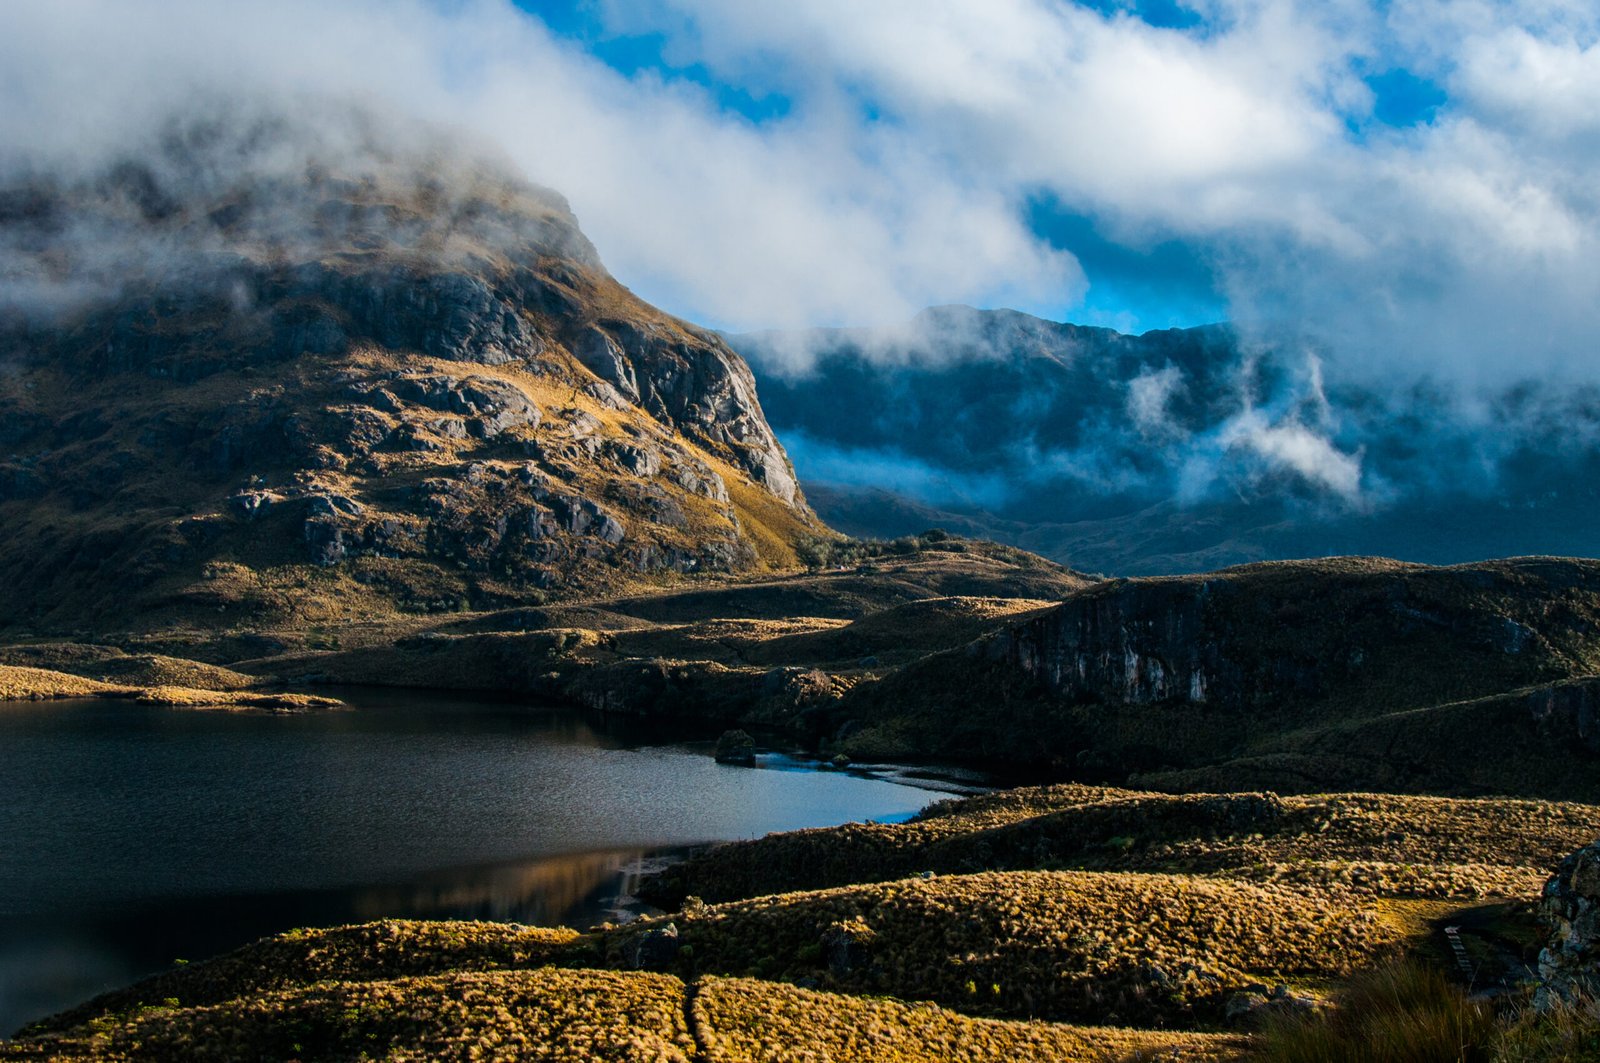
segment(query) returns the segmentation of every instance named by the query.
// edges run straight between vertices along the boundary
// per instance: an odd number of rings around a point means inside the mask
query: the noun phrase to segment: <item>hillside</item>
[[[1504,793],[1595,800],[1584,766],[1593,754],[1590,677],[1600,668],[1600,563],[1580,559],[1530,558],[1439,568],[1371,558],[1257,564],[1196,576],[1100,581],[1044,610],[957,650],[934,654],[852,691],[832,718],[850,731],[841,746],[853,755],[986,756],[1000,762],[1032,762],[1073,777],[1122,781],[1138,773],[1163,773],[1229,763],[1245,773],[1235,780],[1228,768],[1171,778],[1230,789],[1264,784],[1299,791],[1353,786],[1456,793]],[[1460,725],[1465,719],[1494,724],[1495,742],[1473,745]],[[1277,772],[1266,772],[1257,757],[1276,757]]]
[[[284,934],[203,963],[185,965],[34,1024],[0,1049],[0,1059],[113,1059],[180,1050],[191,1058],[384,1058],[1008,1060],[1242,1059],[1256,1056],[1255,1031],[1295,1015],[1316,1017],[1353,996],[1347,987],[1397,963],[1439,965],[1458,941],[1473,968],[1472,985],[1505,989],[1541,939],[1531,902],[1559,856],[1600,829],[1600,809],[1589,805],[1335,795],[1298,799],[1256,793],[1184,796],[1061,785],[942,802],[905,825],[848,825],[720,847],[674,869],[662,892],[668,915],[578,932],[480,923],[382,923]],[[1437,992],[1449,1006],[1473,1013],[1461,990],[1442,982]],[[1482,1059],[1518,1059],[1481,1044]]]
[[[349,115],[353,145],[290,117],[191,119],[117,164],[87,175],[41,174],[0,190],[0,244],[13,271],[0,333],[0,570],[10,595],[0,625],[12,631],[71,631],[108,625],[228,627],[312,623],[526,602],[693,573],[748,573],[793,567],[797,542],[825,532],[804,503],[783,450],[763,418],[748,367],[715,336],[643,304],[607,273],[562,199],[442,134]]]

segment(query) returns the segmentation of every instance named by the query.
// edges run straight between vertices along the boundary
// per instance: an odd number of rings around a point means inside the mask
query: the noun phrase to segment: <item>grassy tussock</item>
[[[1438,971],[1411,962],[1383,966],[1358,976],[1339,996],[1336,1007],[1310,1018],[1280,1017],[1269,1021],[1263,1031],[1256,1057],[1264,1063],[1347,1063],[1356,1059],[1373,1063],[1489,1063],[1494,1057],[1489,1046],[1497,1034],[1493,1009],[1471,1001]]]
[[[828,988],[936,1001],[974,1013],[1162,1025],[1217,1015],[1227,994],[1251,982],[1337,976],[1371,960],[1399,941],[1400,933],[1374,911],[1281,889],[1177,876],[1058,872],[1005,872],[917,879],[736,902],[674,916],[687,952],[679,960],[694,971],[791,980],[811,979]],[[839,926],[850,927],[867,950],[846,972],[830,967],[824,935]],[[606,943],[616,963],[632,928],[614,932]]]
[[[1587,1000],[1563,1005],[1541,1015],[1525,1005],[1512,1015],[1497,1030],[1491,1042],[1491,1057],[1494,1063],[1593,1063],[1600,1058],[1600,1002]]]
[[[708,1032],[708,1063],[811,1063],[827,1061],[862,1063],[940,1063],[957,1060],[979,1063],[1083,1063],[1130,1059],[1206,1061],[1233,1058],[1243,1045],[1243,1038],[1211,1034],[1152,1032],[1040,1023],[974,1019],[928,1004],[913,1005],[887,999],[850,997],[743,979],[705,979],[692,1004],[701,1029]]]
[[[396,1061],[469,1060],[628,1061],[632,1063],[688,1063],[693,1045],[684,1013],[682,982],[668,976],[546,969],[529,971],[456,973],[379,982],[329,982],[202,1007],[156,1006],[86,1026],[56,1040],[0,1045],[0,1059],[180,1059],[202,1061],[352,1060],[378,1058]]]
[[[387,920],[332,929],[297,930],[261,940],[216,958],[178,968],[100,997],[29,1027],[35,1033],[66,1030],[108,1014],[125,1013],[160,1004],[188,1007],[208,1006],[239,997],[285,990],[294,986],[324,981],[375,981],[445,972],[527,967],[543,964],[577,937],[575,931],[484,922]]]

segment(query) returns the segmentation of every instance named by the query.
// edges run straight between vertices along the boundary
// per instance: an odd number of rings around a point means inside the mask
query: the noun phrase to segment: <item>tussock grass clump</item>
[[[1396,944],[1401,933],[1372,911],[1288,890],[1178,876],[1061,872],[990,872],[766,897],[684,912],[674,918],[689,957],[678,960],[700,972],[807,981],[848,992],[878,992],[940,1002],[972,1013],[1154,1024],[1217,1016],[1228,993],[1253,982],[1342,975]],[[612,962],[623,964],[628,940],[639,929],[616,931],[604,941]]]
[[[1556,1004],[1546,1012],[1535,1012],[1526,1002],[1503,1022],[1492,1040],[1492,1058],[1495,1063],[1592,1063],[1600,1058],[1600,1001],[1588,999]]]
[[[1257,1057],[1265,1063],[1347,1063],[1358,1060],[1374,1063],[1491,1063],[1490,1043],[1496,1036],[1495,1016],[1489,1006],[1471,1001],[1437,970],[1411,961],[1381,966],[1357,976],[1337,998],[1337,1006],[1309,1017],[1277,1016],[1268,1020],[1261,1034]]]
[[[702,983],[692,1005],[697,1022],[708,1044],[707,1059],[713,1063],[796,1063],[825,1060],[865,1063],[945,1063],[952,1060],[1001,1063],[1083,1063],[1130,1059],[1207,1061],[1235,1058],[1245,1042],[1240,1037],[1211,1034],[1158,1032],[970,1018],[932,1005],[837,995],[755,980],[710,978]]]
[[[154,1006],[79,1027],[62,1037],[0,1045],[0,1059],[180,1059],[206,1061],[355,1060],[548,1060],[553,1061],[624,1060],[636,1063],[688,1063],[693,1046],[684,1012],[682,982],[668,976],[543,968],[539,970],[458,973],[374,982],[327,982],[200,1007]]]
[[[296,930],[263,939],[213,959],[180,967],[96,998],[76,1008],[31,1025],[29,1034],[66,1030],[102,1016],[158,1005],[192,1007],[216,1004],[241,996],[284,990],[293,986],[324,981],[373,981],[454,971],[525,967],[543,964],[579,935],[568,929],[537,928],[490,922],[387,920],[328,929]]]

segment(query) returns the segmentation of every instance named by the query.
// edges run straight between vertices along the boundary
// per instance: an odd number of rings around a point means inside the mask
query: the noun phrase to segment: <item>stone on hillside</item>
[[[639,402],[640,392],[634,369],[618,344],[604,331],[596,327],[591,327],[579,336],[572,344],[572,352],[578,361],[603,381],[613,386],[631,401]]]
[[[743,730],[727,730],[719,737],[714,754],[717,762],[728,764],[753,765],[755,761],[755,743],[753,737]]]
[[[871,947],[876,937],[876,932],[859,917],[848,921],[833,923],[823,931],[820,942],[830,973],[839,978],[844,978],[866,969],[871,961]]]
[[[1548,933],[1547,945],[1539,954],[1535,1006],[1542,1010],[1600,994],[1600,840],[1566,856],[1544,888],[1538,914]]]
[[[239,492],[229,499],[230,505],[240,516],[247,520],[253,519],[257,516],[263,514],[274,505],[283,501],[283,496],[274,492],[253,489]]]
[[[625,962],[632,970],[661,971],[669,967],[677,955],[681,944],[678,931],[674,923],[669,922],[664,926],[643,931],[628,940],[623,949]]]

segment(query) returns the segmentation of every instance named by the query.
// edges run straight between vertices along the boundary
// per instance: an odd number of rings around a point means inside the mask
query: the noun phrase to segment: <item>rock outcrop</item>
[[[1513,780],[1504,768],[1543,754],[1574,768],[1600,752],[1597,687],[1583,678],[1600,670],[1600,564],[1582,559],[1528,558],[1440,568],[1375,559],[1349,558],[1251,565],[1200,576],[1102,581],[960,650],[934,655],[852,692],[830,712],[847,753],[870,756],[911,743],[918,754],[1033,761],[1101,780],[1141,775],[1141,784],[1205,790],[1220,780],[1181,771],[1234,760],[1228,788],[1294,789],[1338,786],[1386,771],[1385,788],[1464,792],[1542,792],[1537,779]],[[1472,749],[1462,727],[1489,727],[1518,752],[1497,768],[1481,741]]]
[[[1535,1005],[1543,1010],[1600,997],[1600,840],[1567,856],[1546,885],[1539,906],[1539,915],[1549,934],[1546,947],[1539,953]]]

